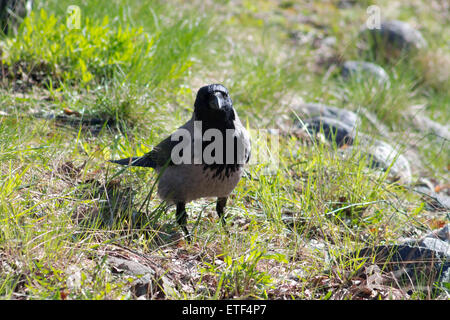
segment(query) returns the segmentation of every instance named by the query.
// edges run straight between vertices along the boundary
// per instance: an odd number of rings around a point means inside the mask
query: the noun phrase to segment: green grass
[[[434,61],[445,61],[448,32],[439,25],[448,18],[421,2],[422,7],[400,5],[391,18],[420,21],[431,46],[417,57],[396,62],[379,61],[391,78],[390,89],[374,89],[369,83],[343,82],[335,62],[358,59],[357,33],[365,18],[366,1],[348,9],[337,9],[336,1],[306,2],[272,1],[216,2],[151,1],[38,1],[32,15],[25,19],[16,38],[11,34],[1,39],[2,67],[9,73],[0,85],[0,284],[1,299],[134,299],[135,276],[113,272],[106,257],[129,257],[155,268],[157,275],[151,298],[180,299],[318,299],[341,298],[365,267],[360,260],[345,259],[350,253],[361,248],[396,243],[403,237],[418,237],[448,220],[445,212],[429,212],[419,195],[389,179],[388,174],[367,167],[356,146],[346,158],[329,143],[319,139],[311,143],[308,136],[288,134],[297,101],[320,102],[361,112],[362,132],[386,140],[381,131],[362,114],[361,107],[375,115],[393,146],[408,146],[414,141],[428,178],[442,185],[448,182],[448,143],[415,129],[403,113],[413,105],[426,104],[426,115],[443,124],[448,123],[448,79],[443,78],[427,66]],[[251,164],[228,201],[226,230],[219,223],[212,198],[189,203],[189,227],[194,235],[193,243],[180,242],[173,208],[166,209],[155,193],[156,173],[144,168],[122,169],[107,163],[109,159],[145,153],[190,117],[197,88],[217,81],[228,87],[241,120],[252,129],[280,129],[279,165],[267,175],[268,163]],[[67,30],[65,23],[66,7],[75,4],[82,8],[81,30]],[[338,43],[330,48],[332,59],[324,59],[319,42],[326,37],[335,37]],[[413,289],[412,299],[437,298]],[[312,20],[300,23],[291,17],[302,13]],[[420,176],[414,172],[413,182]]]

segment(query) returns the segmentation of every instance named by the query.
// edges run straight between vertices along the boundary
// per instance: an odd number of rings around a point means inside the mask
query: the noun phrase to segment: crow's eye
[[[225,98],[229,97],[227,96],[229,95],[225,92],[221,91],[216,91],[216,95],[217,93],[220,97]]]

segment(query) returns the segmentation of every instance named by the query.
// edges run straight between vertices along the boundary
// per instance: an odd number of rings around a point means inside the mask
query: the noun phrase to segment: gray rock
[[[316,134],[323,131],[326,139],[333,142],[334,140],[338,146],[351,145],[356,135],[356,131],[354,127],[352,127],[341,121],[333,118],[325,117],[316,117],[309,119],[305,120],[305,124],[307,124],[308,131]]]
[[[136,280],[132,283],[131,290],[133,294],[137,297],[147,297],[152,295],[157,292],[157,279],[156,272],[149,267],[134,261],[115,257],[111,256],[108,256],[107,259],[108,264],[112,267],[112,271],[116,273],[125,273],[132,276],[136,277]]]
[[[319,103],[305,103],[295,108],[295,110],[300,117],[304,118],[325,117],[339,120],[344,123],[348,126],[352,127],[356,127],[359,123],[359,119],[357,114],[351,111]],[[296,121],[297,125],[299,125],[298,119]]]
[[[345,145],[352,145],[357,135],[357,129],[360,120],[357,114],[351,111],[346,110],[317,103],[305,103],[295,109],[300,118],[310,117],[303,121],[310,133],[315,134],[323,131],[326,139],[330,141],[335,141],[338,147]],[[363,134],[359,134],[360,138],[358,148],[370,158],[370,166],[374,168],[381,168],[385,170],[389,169],[389,176],[395,180],[406,184],[410,184],[412,180],[411,168],[407,159],[387,143],[380,140],[377,140]],[[345,149],[344,153],[348,154],[353,152],[353,147]],[[295,125],[301,128],[303,127],[302,123],[297,119]]]
[[[450,246],[450,223],[445,226],[437,230],[432,231],[432,232],[425,236],[425,238],[432,238],[439,239],[439,240],[447,242]]]
[[[155,276],[155,271],[151,268],[134,261],[115,257],[111,256],[108,256],[107,259],[108,264],[112,266],[114,272],[119,273],[125,272],[126,273],[135,276],[141,276],[149,274],[150,275]]]
[[[374,139],[364,134],[360,134],[357,146],[351,146],[341,151],[344,156],[349,156],[359,152],[362,158],[367,160],[369,167],[376,169],[381,169],[385,171],[389,169],[388,177],[393,180],[403,184],[411,184],[412,180],[412,175],[409,161],[395,149],[387,143],[380,140]]]
[[[173,296],[179,295],[173,282],[167,275],[160,275],[161,271],[156,271],[148,266],[147,266],[135,261],[119,258],[112,256],[108,256],[107,259],[108,264],[112,267],[112,271],[116,273],[124,273],[136,277],[136,280],[132,283],[131,290],[136,297],[140,297],[142,296],[150,298],[158,297]]]
[[[356,4],[356,0],[339,0],[337,4],[337,7],[341,9],[346,9],[350,8]]]
[[[375,262],[377,265],[384,266],[386,271],[391,271],[393,275],[402,286],[418,288],[423,290],[432,291],[434,288],[430,286],[434,283],[442,284],[450,281],[449,274],[450,261],[448,256],[441,255],[441,252],[419,246],[407,244],[401,245],[387,245],[364,249],[359,252],[358,257],[375,257]]]
[[[412,179],[410,166],[408,160],[396,150],[387,143],[380,140],[376,140],[374,144],[370,146],[369,150],[369,154],[373,156],[372,166],[382,168],[386,170],[390,167],[390,172],[394,177],[398,177],[399,180],[407,184],[410,184]]]
[[[396,20],[391,20],[389,21],[383,21],[379,29],[375,28],[371,29],[367,28],[363,29],[363,35],[374,45],[374,49],[379,50],[386,49],[392,47],[406,52],[427,47],[427,43],[420,32],[412,27],[411,25],[405,22]]]
[[[318,134],[322,129],[326,139],[330,141],[336,141],[337,146],[341,146],[345,144],[352,144],[354,137],[355,139],[356,129],[359,123],[359,117],[353,112],[348,110],[322,104],[318,103],[307,103],[301,105],[295,109],[300,118],[308,118],[302,122],[304,122],[309,132],[313,134]],[[297,119],[295,122],[295,126],[302,128],[302,123]]]
[[[342,77],[347,80],[354,79],[358,82],[375,81],[379,84],[389,88],[390,85],[390,80],[388,75],[385,70],[381,67],[375,64],[369,62],[361,61],[346,61],[342,66],[341,73]]]
[[[425,290],[430,292],[436,289],[432,284],[436,283],[444,288],[443,284],[450,282],[450,235],[449,231],[450,223],[444,227],[431,233],[419,240],[410,240],[398,245],[385,245],[372,248],[365,248],[357,252],[353,252],[350,256],[361,258],[370,258],[368,261],[372,262],[371,258],[375,258],[375,264],[385,267],[385,271],[391,271],[399,284],[408,287]]]
[[[428,210],[435,211],[439,211],[444,210],[442,211],[450,210],[450,197],[444,194],[437,193],[433,190],[426,186],[421,185],[415,187],[414,190],[421,195],[426,204]]]
[[[175,289],[175,285],[168,277],[164,275],[157,279],[147,274],[134,282],[131,288],[131,290],[136,297],[147,297],[151,299],[155,298],[172,297],[178,296],[179,292]]]
[[[426,116],[421,111],[411,110],[409,113],[409,117],[411,118],[412,122],[416,128],[422,132],[431,133],[435,135],[440,138],[444,138],[445,139],[450,140],[450,125],[443,125],[439,123],[432,120]]]
[[[425,248],[433,250],[442,255],[448,259],[450,259],[450,224],[448,224],[443,227],[439,229],[434,230],[418,240],[414,239],[405,239],[404,244],[412,246],[416,246]]]

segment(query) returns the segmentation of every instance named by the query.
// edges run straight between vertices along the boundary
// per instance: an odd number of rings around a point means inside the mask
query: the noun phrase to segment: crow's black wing
[[[165,165],[173,165],[171,158],[171,153],[173,148],[179,141],[171,141],[170,136],[160,143],[151,151],[143,156],[139,157],[133,157],[117,160],[110,160],[110,162],[115,163],[122,165],[126,165],[144,167],[150,167],[152,168],[161,167]]]

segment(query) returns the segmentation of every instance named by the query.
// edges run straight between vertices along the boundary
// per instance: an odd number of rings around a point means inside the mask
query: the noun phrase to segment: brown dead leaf
[[[81,113],[77,112],[79,111],[74,111],[68,108],[64,108],[63,110],[65,114],[71,116],[69,115],[74,115],[78,117],[81,117]]]
[[[333,290],[332,299],[342,300],[340,299],[369,300],[379,299],[383,300],[392,299],[408,299],[409,295],[403,290],[392,286],[393,283],[392,278],[389,274],[384,273],[377,265],[369,265],[364,267],[359,274],[354,276],[346,282],[342,283],[338,286],[334,285],[330,285],[329,281],[322,281],[325,279],[320,280],[321,283],[326,285],[326,288]]]
[[[74,165],[72,161],[66,161],[57,168],[57,172],[72,179],[77,177],[80,173],[84,166],[85,166],[86,162],[81,165],[82,166],[77,167]]]
[[[67,292],[64,290],[60,290],[60,296],[62,300],[66,300],[68,296],[68,292]]]
[[[178,248],[182,248],[186,246],[186,241],[182,238],[176,243],[176,247]]]
[[[435,192],[438,193],[444,190],[450,189],[450,184],[446,184],[442,185],[437,185],[435,188]]]
[[[439,229],[445,227],[447,223],[447,221],[441,219],[433,218],[427,221],[426,222],[427,225],[431,227],[430,228],[434,230],[435,229]]]

